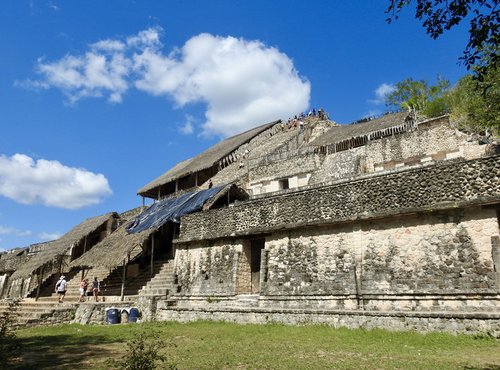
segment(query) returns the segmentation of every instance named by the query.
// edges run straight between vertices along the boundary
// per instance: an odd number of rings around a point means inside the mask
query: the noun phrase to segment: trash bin
[[[106,322],[109,324],[115,324],[119,323],[120,318],[120,314],[118,309],[112,307],[107,309],[106,310]]]
[[[129,310],[128,322],[131,323],[136,323],[138,318],[139,312],[137,308],[134,307]]]
[[[128,323],[129,321],[129,314],[128,309],[122,309],[121,312],[121,323]]]

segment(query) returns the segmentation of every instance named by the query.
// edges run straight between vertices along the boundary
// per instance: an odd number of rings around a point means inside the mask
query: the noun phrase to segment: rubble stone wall
[[[500,337],[500,320],[498,315],[478,314],[461,315],[441,313],[381,312],[374,311],[364,312],[292,309],[284,310],[272,310],[256,308],[231,308],[217,309],[206,307],[187,308],[163,307],[159,309],[158,320],[185,322],[201,320],[209,320],[229,322],[258,324],[275,323],[281,323],[287,325],[299,325],[322,324],[337,328],[344,327],[352,329],[361,328],[365,329],[382,328],[395,331],[414,330],[421,332],[430,332],[435,331],[452,333],[475,334],[483,335],[487,333],[495,337]]]
[[[466,210],[455,210],[422,215],[412,215],[338,225],[276,233],[266,238],[266,249],[268,253],[266,281],[262,285],[261,295],[354,295],[360,297],[375,295],[437,295],[499,294],[500,289],[496,281],[495,261],[492,256],[494,245],[491,238],[498,238],[499,232],[496,210],[477,207]],[[412,310],[416,307],[405,307]]]
[[[495,311],[500,307],[499,266],[495,258],[499,229],[496,208],[473,207],[465,210],[458,209],[417,215],[410,215],[275,232],[265,238],[265,259],[262,263],[259,307],[351,309],[422,311]],[[239,293],[235,287],[236,282],[241,279],[247,265],[240,251],[244,241],[236,240],[232,244],[226,240],[212,246],[198,242],[182,244],[177,253],[176,272],[185,295],[233,295]]]
[[[329,224],[418,212],[428,212],[444,209],[472,206],[478,204],[500,203],[500,155],[468,161],[455,160],[428,166],[385,173],[368,175],[357,180],[336,182],[331,185],[256,199],[225,208],[187,215],[182,218],[180,235],[176,242],[182,242],[248,235],[279,230],[301,228],[314,225]]]

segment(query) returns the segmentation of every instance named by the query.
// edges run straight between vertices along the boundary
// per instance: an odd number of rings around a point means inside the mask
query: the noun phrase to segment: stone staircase
[[[64,303],[59,303],[59,298],[55,290],[55,278],[48,279],[44,285],[40,290],[38,299],[35,298],[36,291],[32,292],[29,297],[22,299],[17,306],[15,314],[15,322],[14,326],[20,327],[25,326],[53,324],[70,322],[74,318],[76,309],[80,303],[79,287],[82,277],[82,271],[75,270],[65,274],[67,282],[67,291],[64,299]],[[110,272],[106,269],[93,269],[85,271],[85,276],[90,280],[95,276],[107,276]],[[9,300],[0,301],[0,314],[9,308]]]
[[[14,326],[18,327],[36,325],[43,325],[69,322],[73,320],[79,304],[79,287],[82,277],[82,270],[65,273],[67,281],[67,292],[63,303],[58,303],[58,296],[55,290],[55,283],[51,280],[40,290],[38,299],[31,297],[25,298],[19,302],[16,309]],[[141,269],[136,277],[127,279],[125,287],[125,300],[134,301],[138,296],[145,297],[167,296],[173,287],[173,260],[159,260],[154,262],[152,279],[149,266]],[[121,285],[122,269],[120,267],[110,272],[108,269],[97,268],[84,271],[84,275],[88,280],[90,285],[95,275],[101,282],[100,301],[117,301],[121,293]],[[2,300],[0,304],[0,314],[9,309],[9,300]],[[93,299],[90,294],[87,298],[87,304],[93,304]]]
[[[167,296],[171,291],[174,284],[173,267],[173,260],[168,260],[166,261],[158,261],[158,265],[159,269],[155,276],[145,284],[139,292],[139,296]]]
[[[145,266],[140,269],[136,277],[130,277],[126,278],[124,290],[124,300],[134,300],[139,295],[140,291],[149,284],[151,279],[153,279],[160,274],[165,274],[162,271],[164,265],[168,264],[168,260],[164,259],[154,260],[153,267],[153,272],[152,274],[150,266]],[[101,291],[104,296],[121,296],[122,278],[122,274],[123,272],[122,267],[118,267],[106,280],[103,281]]]
[[[33,298],[26,298],[20,301],[14,314],[14,327],[21,327],[35,325],[53,324],[69,322],[73,319],[78,304],[70,303],[65,303],[61,304],[57,303],[42,301],[37,301]],[[0,314],[9,309],[9,304],[6,300],[0,303]]]

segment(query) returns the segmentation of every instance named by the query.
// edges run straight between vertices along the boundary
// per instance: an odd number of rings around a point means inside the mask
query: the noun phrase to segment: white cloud
[[[137,35],[128,37],[126,41],[129,46],[141,48],[160,48],[162,45],[160,41],[160,35],[163,30],[159,27],[154,27],[146,30],[140,31]]]
[[[38,204],[69,209],[75,209],[99,203],[105,197],[112,193],[107,180],[102,174],[95,174],[84,169],[64,166],[60,162],[41,159],[35,161],[31,157],[21,154],[16,154],[11,157],[0,155],[0,195],[6,197],[23,204]]]
[[[231,37],[219,37],[208,34],[201,34],[192,38],[176,53],[167,56],[163,56],[148,50],[143,53],[134,55],[135,66],[143,77],[136,82],[136,87],[155,95],[169,95],[181,106],[191,103],[200,102],[207,104],[205,115],[206,121],[203,126],[204,133],[228,136],[252,127],[257,124],[288,117],[294,113],[305,109],[309,106],[310,84],[299,76],[288,57],[274,48],[267,47],[259,41],[248,41]]]
[[[185,123],[181,126],[180,125],[179,130],[182,134],[187,135],[189,135],[193,133],[194,132],[194,128],[193,124],[194,120],[195,120],[193,116],[189,115],[186,115],[186,119]]]
[[[371,99],[370,98],[369,103],[377,105],[385,104],[385,98],[395,90],[395,86],[393,84],[383,83],[374,91],[375,95],[375,99]]]
[[[58,239],[63,235],[60,233],[51,233],[43,232],[38,235],[38,236],[40,240],[45,241],[50,241]]]
[[[20,230],[13,227],[4,226],[0,225],[0,235],[7,235],[24,236],[28,236],[32,234],[33,233],[29,230]]]
[[[74,102],[84,97],[99,97],[107,95],[110,102],[121,102],[122,96],[128,89],[128,83],[126,79],[130,67],[129,65],[130,61],[121,53],[116,51],[117,44],[114,44],[108,41],[104,41],[93,45],[92,51],[88,52],[83,56],[66,56],[60,60],[52,63],[45,63],[39,59],[38,72],[45,77],[42,81],[31,82],[34,87],[44,88],[55,87],[61,89],[68,97],[70,102]],[[109,51],[109,54],[102,51]]]
[[[105,39],[107,40],[102,40],[93,44],[90,45],[91,48],[95,50],[109,51],[110,52],[117,51],[121,51],[125,49],[125,44],[117,40]]]
[[[379,100],[383,99],[388,95],[392,93],[395,89],[395,86],[391,84],[383,83],[377,88],[375,92],[376,96]]]
[[[162,32],[161,28],[151,28],[122,40],[105,39],[90,45],[90,50],[81,56],[68,55],[55,62],[38,61],[38,70],[42,78],[37,81],[25,81],[17,84],[39,88],[57,87],[73,102],[86,97],[107,97],[110,102],[121,102],[123,94],[132,87],[155,96],[164,96],[170,98],[180,107],[193,103],[201,103],[206,106],[205,121],[202,126],[203,134],[228,136],[260,124],[280,118],[286,118],[309,107],[310,83],[299,75],[289,57],[273,47],[269,47],[258,41],[251,41],[230,37],[220,37],[205,33],[192,37],[180,48],[175,48],[168,54],[163,54],[160,38]],[[186,125],[186,131],[193,127]]]
[[[51,2],[50,1],[48,5],[49,7],[50,8],[55,11],[59,11],[60,9],[61,8]]]

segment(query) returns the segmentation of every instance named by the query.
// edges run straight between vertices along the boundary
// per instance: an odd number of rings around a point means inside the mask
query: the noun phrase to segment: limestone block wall
[[[187,215],[182,218],[180,235],[176,242],[214,239],[319,225],[419,212],[426,212],[459,207],[469,207],[480,204],[500,204],[500,155],[490,157],[467,161],[448,161],[429,166],[386,173],[369,175],[354,181],[340,181],[330,185],[251,200],[230,207]]]
[[[417,130],[393,137],[380,140],[374,140],[367,145],[367,163],[377,163],[391,161],[398,161],[408,158],[424,156],[430,153],[447,152],[458,150],[459,145],[465,141],[466,135],[444,123],[445,122],[434,121],[430,127],[419,125]]]
[[[365,160],[366,146],[365,146],[327,155],[326,155],[321,167],[318,167],[318,170],[313,173],[309,184],[317,184],[332,180],[334,180],[351,177],[366,172]]]
[[[461,333],[469,335],[476,334],[483,335],[487,333],[496,338],[500,337],[500,323],[497,315],[483,313],[463,314],[424,312],[408,312],[354,311],[334,310],[284,309],[248,308],[217,308],[207,307],[186,309],[160,306],[158,316],[159,320],[186,322],[201,320],[207,320],[242,323],[259,324],[270,324],[281,323],[285,325],[305,325],[318,324],[331,326],[337,328],[343,327],[353,329],[361,328],[367,330],[375,328],[381,328],[392,331],[409,330],[414,330],[425,333],[436,331],[454,334]]]
[[[20,298],[24,298],[30,291],[32,288],[36,287],[35,282],[37,280],[33,280],[31,276],[25,279],[21,278],[15,279],[9,279],[7,283],[9,285],[5,289],[4,297],[13,298],[15,299]],[[7,290],[8,287],[8,292]]]
[[[238,258],[242,248],[238,241],[219,241],[212,243],[204,242],[192,243],[185,245],[178,245],[176,250],[175,271],[179,295],[217,295],[234,294],[235,290],[236,278],[235,268],[237,264],[235,262]]]
[[[467,209],[454,209],[424,214],[414,214],[330,225],[273,232],[265,238],[265,252],[261,267],[259,308],[289,308],[440,312],[497,312],[500,305],[500,276],[498,211],[491,207],[472,207]],[[204,301],[196,302],[196,297],[229,296],[248,292],[250,283],[249,256],[245,253],[244,240],[237,239],[210,243],[191,242],[180,244],[176,257],[176,272],[181,290],[174,296],[189,306],[201,306]],[[232,305],[224,301],[222,306]]]
[[[249,170],[249,179],[250,183],[278,178],[290,177],[300,173],[309,173],[315,171],[321,164],[320,156],[316,154],[309,154],[297,156],[292,159],[290,159],[273,162],[266,164],[261,164]]]
[[[496,210],[477,208],[458,210],[417,216],[413,215],[352,223],[341,225],[276,233],[266,239],[266,249],[268,253],[266,281],[262,285],[262,295],[343,295],[350,294],[358,296],[373,295],[403,295],[424,294],[429,295],[456,294],[496,294],[500,292],[496,279],[496,271],[500,266],[496,266],[492,258],[492,237],[498,237],[499,231]]]
[[[300,187],[307,186],[311,175],[310,173],[301,173],[293,176],[285,177],[278,178],[273,180],[264,180],[252,183],[248,185],[247,190],[252,196],[256,196],[261,195],[268,193],[281,191],[289,189],[296,189]],[[288,187],[284,189],[282,182],[287,181]]]
[[[420,124],[418,130],[377,140],[372,141],[363,146],[345,151],[327,154],[322,165],[312,176],[309,184],[318,184],[326,181],[355,176],[359,174],[425,163],[425,162],[456,158],[474,159],[484,155],[487,148],[485,145],[478,145],[477,141],[468,141],[467,135],[453,128],[447,123],[447,119],[433,120],[428,123]]]

